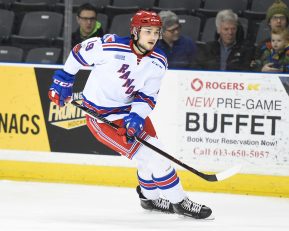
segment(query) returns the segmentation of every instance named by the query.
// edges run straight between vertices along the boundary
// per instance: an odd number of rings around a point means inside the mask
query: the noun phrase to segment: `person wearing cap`
[[[162,11],[158,13],[161,18],[163,23],[162,30],[162,39],[158,43],[158,47],[163,50],[167,57],[168,63],[168,68],[186,68],[190,67],[196,53],[197,48],[195,43],[189,37],[181,35],[181,25],[178,17],[174,12],[170,11]]]
[[[196,58],[193,64],[193,69],[216,70],[220,70],[224,71],[228,70],[241,71],[248,71],[250,68],[250,61],[252,58],[253,52],[252,45],[244,41],[244,37],[243,28],[239,23],[237,14],[230,9],[226,9],[218,12],[215,22],[216,24],[216,40],[208,42],[200,49]]]
[[[270,29],[270,31],[275,30],[273,31],[286,29],[288,27],[289,19],[289,10],[287,5],[281,0],[275,0],[275,2],[267,9],[266,14],[266,19],[265,19]],[[266,63],[264,66],[260,67],[256,61],[261,59],[262,56],[264,52],[272,47],[271,42],[271,37],[269,36],[257,45],[255,52],[254,59],[251,63],[251,66],[252,70],[266,72],[280,72],[280,69],[276,68],[273,63]]]

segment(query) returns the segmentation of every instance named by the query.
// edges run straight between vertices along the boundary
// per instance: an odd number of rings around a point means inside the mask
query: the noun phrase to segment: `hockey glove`
[[[139,135],[142,131],[144,127],[144,123],[145,123],[144,119],[141,117],[136,113],[130,113],[128,116],[124,117],[124,128],[119,128],[117,131],[118,134],[124,137],[127,143],[133,143],[134,141],[134,137]]]
[[[50,100],[56,104],[61,107],[71,100],[72,94],[72,89],[75,78],[74,75],[72,75],[62,70],[56,70],[53,77],[53,82],[51,86],[50,87],[48,94]]]

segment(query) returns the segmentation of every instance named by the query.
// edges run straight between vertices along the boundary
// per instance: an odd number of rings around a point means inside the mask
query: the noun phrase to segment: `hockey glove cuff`
[[[62,70],[56,70],[53,76],[53,82],[50,87],[48,94],[50,100],[55,103],[59,106],[61,107],[71,100],[72,94],[72,89],[75,78],[75,76],[68,73]]]

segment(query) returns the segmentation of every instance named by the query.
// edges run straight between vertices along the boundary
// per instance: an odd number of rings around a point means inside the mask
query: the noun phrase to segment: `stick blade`
[[[237,165],[231,168],[217,174],[216,175],[217,180],[220,181],[221,181],[230,177],[238,173],[238,171],[239,173],[242,167],[241,163],[240,165]]]

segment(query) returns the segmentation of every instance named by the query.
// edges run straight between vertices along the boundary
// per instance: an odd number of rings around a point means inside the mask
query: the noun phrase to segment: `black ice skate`
[[[214,218],[209,216],[212,214],[212,210],[206,206],[205,205],[201,205],[190,200],[191,199],[185,198],[184,200],[176,204],[173,204],[173,208],[175,213],[186,216],[192,217],[196,219],[212,219]]]
[[[173,207],[171,202],[167,200],[162,198],[159,198],[155,200],[152,200],[145,198],[141,191],[141,190],[140,186],[137,186],[136,190],[139,196],[141,203],[141,205],[144,209],[154,211],[159,211],[165,213],[174,213]]]

